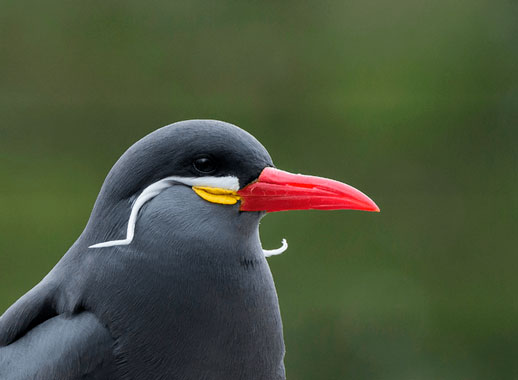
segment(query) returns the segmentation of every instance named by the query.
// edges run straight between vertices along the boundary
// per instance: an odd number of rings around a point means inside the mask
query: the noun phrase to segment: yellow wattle
[[[231,205],[235,204],[240,198],[235,191],[219,188],[199,186],[193,186],[192,188],[195,193],[205,200],[214,203],[222,204]]]

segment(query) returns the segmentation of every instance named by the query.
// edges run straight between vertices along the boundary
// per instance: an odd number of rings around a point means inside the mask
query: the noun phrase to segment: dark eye
[[[208,157],[201,157],[194,160],[193,165],[196,170],[202,173],[208,173],[213,172],[216,168],[216,164],[212,158]]]

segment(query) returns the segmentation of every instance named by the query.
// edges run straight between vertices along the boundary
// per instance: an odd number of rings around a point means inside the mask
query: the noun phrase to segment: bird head
[[[95,237],[102,240],[93,244],[89,248],[101,248],[131,244],[135,236],[136,226],[145,206],[155,199],[160,205],[154,214],[155,224],[159,219],[163,224],[172,223],[176,225],[189,224],[188,218],[173,221],[169,216],[174,208],[176,215],[196,214],[198,223],[220,224],[229,223],[239,227],[239,221],[250,220],[258,221],[266,212],[309,209],[320,209],[324,210],[345,209],[372,211],[380,211],[375,203],[359,190],[340,182],[320,177],[289,173],[275,168],[271,158],[266,149],[249,133],[231,124],[212,120],[191,120],[172,124],[157,130],[145,137],[129,148],[113,167],[106,179],[89,222],[107,219],[113,220],[112,214],[119,214],[120,224],[126,224],[126,235],[115,238],[111,234],[118,229],[111,227],[104,230],[104,235]]]

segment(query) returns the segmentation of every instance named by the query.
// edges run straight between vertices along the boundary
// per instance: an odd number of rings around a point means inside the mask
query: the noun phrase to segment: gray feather
[[[32,329],[25,335],[15,342],[5,347],[0,348],[0,379],[24,380],[31,379],[35,380],[94,379],[111,379],[115,368],[115,364],[113,354],[114,342],[108,331],[92,313],[83,312],[76,315],[67,317],[62,315],[51,318]]]

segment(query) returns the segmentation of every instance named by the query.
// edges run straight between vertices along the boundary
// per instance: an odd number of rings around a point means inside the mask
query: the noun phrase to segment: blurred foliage
[[[229,0],[217,1],[27,1],[1,0],[0,21],[0,307],[2,311],[36,283],[52,268],[83,229],[99,188],[109,168],[131,143],[160,126],[188,118],[216,118],[234,123],[253,133],[269,150],[278,167],[292,171],[331,177],[350,183],[374,197],[383,213],[303,211],[270,215],[261,223],[264,248],[275,248],[285,236],[291,245],[287,253],[269,260],[276,279],[285,327],[289,379],[518,379],[517,223],[518,209],[518,3],[511,1],[453,0],[423,1],[323,0],[242,2]]]

